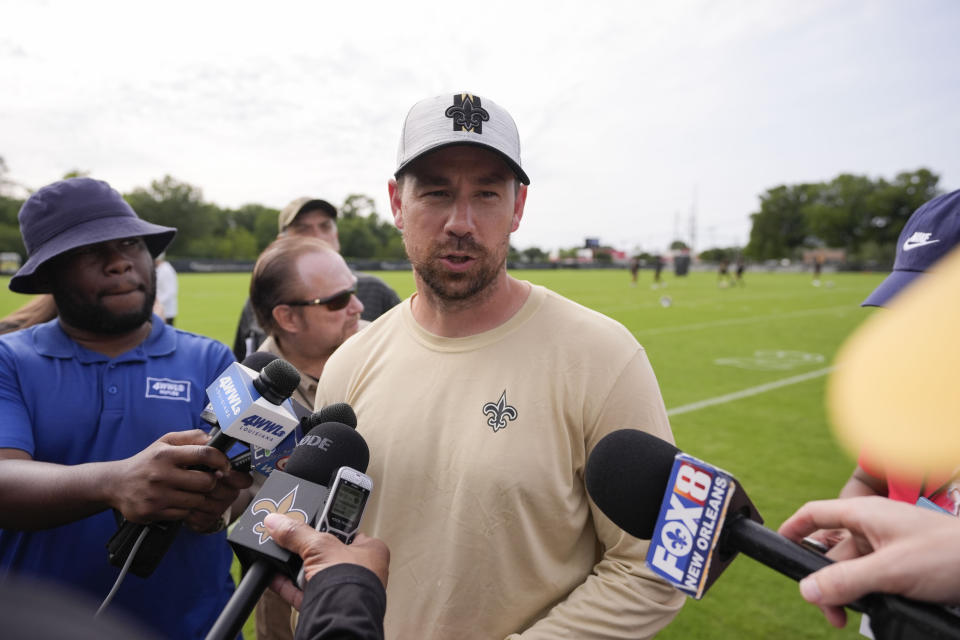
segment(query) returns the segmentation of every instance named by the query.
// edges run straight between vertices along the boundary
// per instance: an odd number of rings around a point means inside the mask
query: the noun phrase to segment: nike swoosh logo
[[[923,246],[940,242],[940,240],[931,240],[915,242],[908,240],[903,243],[903,250],[908,251]]]

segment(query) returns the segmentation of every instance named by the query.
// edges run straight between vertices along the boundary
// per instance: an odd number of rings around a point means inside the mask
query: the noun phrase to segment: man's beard
[[[139,328],[151,317],[156,294],[156,272],[152,269],[149,283],[145,289],[145,300],[140,309],[120,314],[112,312],[104,306],[99,298],[93,304],[78,297],[75,292],[64,287],[56,282],[52,285],[51,290],[60,317],[71,326],[90,332],[107,335],[121,335]]]
[[[412,257],[408,248],[407,254],[414,270],[424,283],[440,301],[453,304],[462,303],[480,296],[496,279],[505,264],[506,252],[498,260],[485,248],[468,236],[433,250],[427,258]],[[450,272],[439,265],[441,257],[457,250],[468,252],[475,259],[476,269],[471,272]]]

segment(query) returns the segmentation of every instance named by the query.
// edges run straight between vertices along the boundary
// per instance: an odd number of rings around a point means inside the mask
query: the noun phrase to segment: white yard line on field
[[[667,410],[667,415],[672,416],[694,411],[714,405],[723,404],[801,382],[824,376],[831,372],[835,367],[831,366],[826,368],[779,380],[727,394],[677,407]]]
[[[678,325],[639,330],[634,332],[635,336],[640,337],[648,335],[655,335],[669,333],[698,330],[752,323],[830,313],[835,313],[839,311],[850,311],[850,305],[839,306],[782,313],[769,314],[699,323]]]

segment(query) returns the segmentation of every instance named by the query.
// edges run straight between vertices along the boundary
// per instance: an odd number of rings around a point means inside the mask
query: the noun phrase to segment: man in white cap
[[[672,442],[672,435],[657,383],[644,350],[623,325],[543,288],[511,277],[505,269],[510,237],[522,220],[529,179],[520,162],[519,136],[512,117],[495,103],[472,93],[446,94],[417,103],[406,116],[395,176],[388,185],[392,211],[414,269],[416,293],[339,348],[327,362],[319,383],[316,407],[344,400],[356,409],[359,430],[371,447],[369,472],[377,488],[366,513],[365,530],[388,543],[392,554],[385,626],[387,638],[650,638],[673,619],[685,598],[644,566],[648,541],[633,538],[612,524],[588,498],[583,479],[584,462],[595,443],[612,430],[633,426]]]

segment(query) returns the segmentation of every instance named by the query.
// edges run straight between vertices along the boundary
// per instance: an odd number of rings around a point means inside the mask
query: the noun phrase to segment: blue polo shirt
[[[199,417],[206,403],[205,389],[234,359],[230,350],[220,342],[175,329],[154,315],[151,334],[140,346],[112,359],[79,346],[61,330],[58,319],[0,337],[0,447],[27,451],[35,460],[67,465],[123,459],[138,453],[165,433],[207,426]],[[224,534],[197,535],[184,527],[154,573],[147,579],[128,574],[109,610],[131,614],[142,624],[171,639],[203,638],[234,590],[229,573],[232,556]],[[111,509],[64,526],[38,531],[0,530],[0,573],[28,574],[68,584],[101,602],[112,586],[120,570],[108,564],[105,545],[117,528]]]

